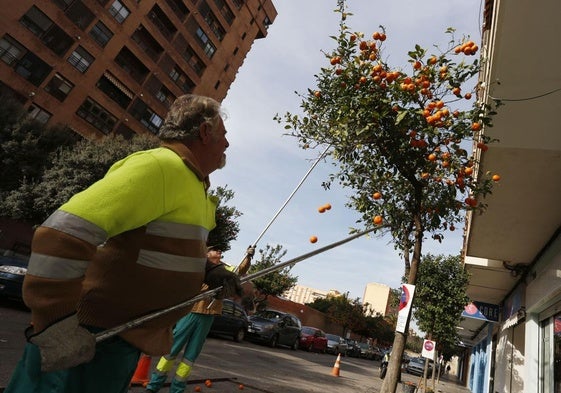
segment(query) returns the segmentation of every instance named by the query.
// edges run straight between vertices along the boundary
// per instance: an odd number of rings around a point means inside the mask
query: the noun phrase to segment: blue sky
[[[226,122],[230,144],[227,167],[211,175],[212,187],[226,186],[235,192],[235,198],[230,202],[244,214],[239,220],[240,234],[223,258],[231,264],[240,263],[247,246],[254,243],[303,178],[323,150],[301,150],[295,139],[284,135],[283,125],[273,120],[274,114],[299,113],[300,100],[294,92],[305,93],[308,88],[315,89],[315,75],[328,63],[322,51],[331,51],[336,44],[330,37],[338,34],[339,14],[334,12],[337,0],[276,0],[278,15],[266,38],[255,41],[223,103],[228,115]],[[443,32],[449,27],[455,28],[457,37],[467,36],[480,43],[481,0],[427,0],[420,2],[413,0],[380,1],[376,0],[347,0],[348,12],[353,13],[346,21],[353,31],[364,32],[367,38],[382,25],[386,30],[384,57],[389,64],[409,70],[406,55],[416,44],[432,51],[436,43],[445,47],[450,37]],[[336,187],[325,191],[320,185],[335,168],[325,162],[320,162],[257,243],[258,249],[266,246],[280,244],[287,250],[285,261],[347,237],[351,227],[357,227],[358,214],[344,206],[353,190]],[[298,277],[298,284],[325,290],[335,289],[341,292],[348,292],[351,298],[362,298],[367,283],[376,282],[398,288],[405,265],[388,237],[365,236],[297,264],[290,273]],[[444,254],[458,254],[462,245],[461,230],[449,234],[441,244],[426,240],[423,253]],[[330,202],[332,209],[323,214],[317,213],[317,207]],[[308,238],[314,234],[319,241],[312,245]]]

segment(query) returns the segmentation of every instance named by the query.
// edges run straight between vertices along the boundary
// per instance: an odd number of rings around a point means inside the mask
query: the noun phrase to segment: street
[[[371,393],[379,391],[382,381],[378,376],[379,362],[347,357],[341,357],[339,376],[331,375],[337,358],[332,355],[306,352],[302,350],[294,351],[288,348],[273,348],[245,341],[238,343],[226,338],[208,337],[202,352],[194,367],[186,392],[197,391],[199,386],[201,392],[225,393],[242,391],[253,393],[275,393],[346,392]],[[0,351],[2,355],[0,359],[0,393],[3,391],[20,356],[25,342],[23,331],[28,324],[29,314],[25,309],[14,304],[2,302],[0,306]],[[418,383],[420,378],[403,373],[402,380]],[[129,392],[145,392],[141,385],[130,387]],[[152,369],[157,362],[158,358],[152,358],[150,364]],[[212,381],[212,387],[207,387],[204,382],[208,379]],[[167,387],[160,392],[168,392]]]

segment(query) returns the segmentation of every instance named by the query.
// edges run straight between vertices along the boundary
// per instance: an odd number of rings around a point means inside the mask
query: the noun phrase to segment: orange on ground
[[[243,390],[244,389],[244,385],[242,384],[241,383],[238,387],[239,390]]]
[[[500,181],[501,178],[500,175],[496,174],[492,176],[492,180],[495,181]]]
[[[195,392],[200,392],[201,391],[201,387],[199,386],[195,386],[194,389]]]
[[[375,216],[373,220],[374,224],[378,225],[382,223],[383,219],[381,216],[377,215],[378,216]]]
[[[318,239],[317,236],[311,236],[309,240],[311,243],[316,243]]]

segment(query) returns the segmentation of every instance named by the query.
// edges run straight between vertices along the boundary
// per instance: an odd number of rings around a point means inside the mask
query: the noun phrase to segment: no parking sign
[[[424,340],[423,345],[421,356],[430,359],[434,359],[434,358],[436,343],[435,341],[428,340]]]

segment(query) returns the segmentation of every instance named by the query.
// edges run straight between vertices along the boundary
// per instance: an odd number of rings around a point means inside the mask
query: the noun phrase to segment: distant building
[[[224,99],[254,41],[267,36],[267,30],[278,14],[271,0],[66,0],[40,1],[21,0],[4,3],[0,18],[0,92],[5,100],[8,95],[23,104],[30,116],[48,125],[63,124],[90,140],[112,134],[119,134],[129,137],[135,134],[157,133],[171,104],[178,96],[188,93],[206,95],[220,101]]]
[[[383,316],[387,315],[390,297],[390,287],[384,284],[376,283],[368,283],[365,289],[363,299],[363,304],[368,303],[368,308],[367,313],[371,311],[374,315],[378,313]]]
[[[325,291],[313,288],[300,285],[296,285],[293,287],[284,293],[283,293],[282,297],[291,301],[302,304],[311,303],[318,298],[326,298],[328,295],[335,296],[341,295],[339,291],[333,290]]]

